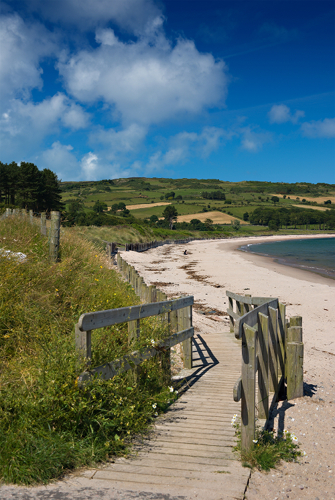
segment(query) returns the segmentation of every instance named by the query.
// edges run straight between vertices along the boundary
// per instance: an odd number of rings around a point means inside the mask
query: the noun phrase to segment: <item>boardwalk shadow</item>
[[[194,336],[192,340],[193,366],[192,373],[188,374],[186,370],[185,376],[182,376],[180,380],[181,384],[180,391],[178,392],[185,392],[197,382],[204,375],[211,369],[220,363],[202,336],[198,334],[199,335]]]

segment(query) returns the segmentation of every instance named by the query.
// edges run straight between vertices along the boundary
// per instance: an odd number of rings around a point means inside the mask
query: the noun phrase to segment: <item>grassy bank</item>
[[[156,412],[164,409],[171,398],[170,390],[163,385],[160,366],[155,359],[144,364],[136,386],[130,374],[117,377],[108,382],[94,381],[84,390],[78,388],[77,377],[85,369],[86,359],[78,360],[74,347],[74,326],[83,312],[120,307],[135,304],[138,300],[130,286],[120,280],[116,272],[105,267],[104,257],[95,246],[74,231],[61,233],[61,262],[52,265],[48,258],[48,240],[39,235],[38,229],[15,217],[0,221],[0,248],[14,252],[22,252],[28,256],[22,261],[2,255],[0,259],[0,357],[1,361],[0,380],[1,395],[0,412],[0,480],[20,484],[44,483],[59,476],[66,470],[103,460],[111,454],[125,454],[131,436],[144,430]],[[139,345],[128,347],[128,334],[126,324],[116,327],[94,331],[92,365],[95,366],[123,355]],[[148,321],[142,327],[140,345],[148,344],[152,338],[157,339],[164,335],[161,323]]]

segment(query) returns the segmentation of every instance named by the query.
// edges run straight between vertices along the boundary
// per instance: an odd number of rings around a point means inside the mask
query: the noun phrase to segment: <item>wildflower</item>
[[[101,270],[103,267],[104,266],[100,266]]]
[[[302,456],[306,456],[307,454],[304,450],[302,453]]]
[[[152,407],[155,409],[156,409],[157,405],[155,402],[153,405],[152,403]]]
[[[173,391],[176,393],[174,394],[178,394],[178,390]]]
[[[154,347],[156,343],[155,340],[152,339],[151,342],[152,346]]]
[[[298,438],[297,437],[293,435],[292,437],[292,441],[295,443],[297,443],[298,442]]]
[[[156,413],[153,415],[157,417],[158,415],[157,411]]]
[[[256,444],[258,443],[258,440],[253,440],[253,443]]]
[[[171,386],[170,385],[169,389],[171,393],[174,392],[174,388]]]

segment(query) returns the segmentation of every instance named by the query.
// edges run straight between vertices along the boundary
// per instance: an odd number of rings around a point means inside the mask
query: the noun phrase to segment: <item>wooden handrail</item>
[[[165,380],[169,381],[171,368],[170,363],[170,348],[177,344],[182,343],[184,368],[192,368],[192,339],[194,332],[192,325],[192,306],[194,302],[194,296],[188,296],[170,300],[166,300],[166,295],[154,286],[147,286],[136,270],[125,261],[118,252],[117,259],[118,269],[126,280],[130,283],[135,291],[145,303],[133,306],[86,313],[81,315],[78,322],[75,326],[75,337],[76,349],[81,358],[85,358],[89,367],[92,358],[91,345],[92,330],[128,322],[129,344],[140,337],[140,320],[153,316],[161,315],[163,321],[171,325],[173,330],[180,330],[168,337],[159,341],[152,346],[146,347],[100,366],[88,369],[79,376],[78,383],[82,385],[94,376],[98,376],[106,380],[135,367],[151,357],[158,355],[161,361],[163,370],[165,370]]]

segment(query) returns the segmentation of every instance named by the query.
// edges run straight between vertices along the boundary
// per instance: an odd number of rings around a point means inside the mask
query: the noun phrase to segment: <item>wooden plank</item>
[[[303,397],[303,363],[304,347],[302,342],[289,342],[286,347],[287,359],[287,400],[296,399],[294,398]]]
[[[278,324],[277,328],[278,336],[278,378],[286,377],[285,369],[286,357],[285,341],[286,333],[286,308],[285,304],[278,302]]]
[[[291,326],[287,328],[287,342],[302,342],[302,327],[300,326]]]
[[[96,375],[105,380],[111,379],[118,374],[123,373],[131,369],[140,364],[147,359],[149,359],[157,354],[161,348],[169,348],[194,335],[194,327],[188,329],[173,335],[157,343],[157,347],[149,347],[129,354],[118,360],[113,361],[97,367],[89,371],[84,372],[79,376],[78,383],[79,385],[90,379]]]
[[[268,307],[277,308],[278,304],[278,299],[271,299],[271,301],[263,304],[250,311],[240,318],[238,328],[235,328],[235,337],[239,339],[242,337],[243,329],[243,325],[246,324],[249,326],[253,327],[258,324],[258,314],[260,313],[268,315]]]
[[[258,419],[268,419],[269,415],[269,379],[268,375],[269,367],[268,361],[269,339],[269,316],[259,313],[258,324],[258,346],[257,344],[258,363]]]
[[[256,335],[257,330],[246,324],[243,325],[242,347],[242,386],[241,409],[241,443],[242,449],[250,450],[255,434],[255,382],[256,360],[256,351],[255,347]]]
[[[270,392],[275,392],[273,393],[278,394],[278,351],[277,353],[278,345],[277,322],[277,309],[270,307],[268,308],[269,314],[269,388]]]
[[[230,297],[228,297],[229,301],[229,307],[227,311],[227,312],[229,315],[230,328],[230,332],[234,332],[234,315],[233,317],[231,313],[230,315],[230,312],[234,312],[233,309],[233,299]]]
[[[236,294],[232,292],[228,291],[226,291],[226,295],[230,298],[243,303],[246,304],[252,305],[256,305],[258,306],[270,301],[273,300],[273,297],[252,297],[248,295],[245,296]]]
[[[194,301],[194,296],[188,296],[177,299],[159,302],[115,309],[86,313],[80,316],[78,323],[80,330],[85,331],[110,326],[117,324],[162,314],[186,307],[193,305]]]

